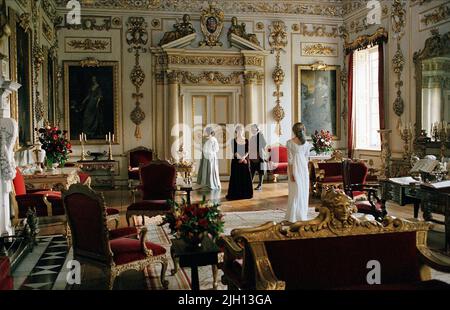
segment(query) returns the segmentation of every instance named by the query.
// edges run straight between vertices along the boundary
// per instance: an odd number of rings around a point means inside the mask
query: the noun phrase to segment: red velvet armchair
[[[359,212],[373,215],[377,221],[381,221],[387,213],[383,207],[380,199],[377,194],[378,184],[366,184],[366,180],[368,175],[368,168],[364,162],[356,160],[347,159],[342,162],[343,180],[344,192],[349,196],[356,199],[355,204]]]
[[[34,209],[37,217],[56,216],[61,216],[65,214],[61,198],[61,192],[57,191],[36,191],[28,193],[26,189],[25,180],[19,168],[16,168],[16,176],[13,181],[15,198],[18,209],[18,218],[25,218],[29,209]],[[108,220],[114,220],[117,228],[119,222],[119,210],[114,208],[107,208]]]
[[[88,187],[78,184],[74,184],[67,191],[63,192],[64,207],[72,234],[73,252],[73,258],[83,264],[91,264],[104,270],[106,276],[108,289],[112,289],[115,278],[125,271],[130,270],[143,270],[152,263],[162,263],[162,269],[160,279],[163,287],[167,289],[168,281],[164,279],[168,261],[166,254],[166,249],[160,245],[146,241],[147,230],[144,226],[138,235],[136,227],[128,227],[109,231],[107,225],[107,217],[104,199],[102,193],[97,193]],[[130,237],[135,237],[139,235],[138,239]]]
[[[144,216],[152,217],[158,215],[163,215],[170,210],[170,206],[167,204],[167,200],[174,200],[176,185],[176,168],[168,162],[159,160],[150,162],[150,163],[140,168],[140,176],[141,184],[138,188],[142,191],[143,200],[132,204],[127,208],[126,217],[128,225],[130,225],[129,218],[138,215],[142,216],[142,221],[144,224]]]
[[[329,187],[342,188],[343,184],[342,162],[343,160],[341,151],[334,151],[334,152],[331,158],[323,161],[312,160],[309,162],[310,178],[310,182],[311,184],[310,189],[316,197],[320,197],[323,190]]]
[[[153,152],[151,149],[141,146],[130,150],[127,152],[128,162],[128,177],[129,187],[131,190],[133,181],[140,181],[139,169],[140,167],[149,163],[153,160]]]
[[[286,175],[289,173],[287,172],[288,166],[288,160],[287,147],[280,145],[278,146],[273,146],[268,148],[269,156],[269,165],[270,169],[273,174],[274,178],[274,182],[277,182],[277,179],[279,175]]]

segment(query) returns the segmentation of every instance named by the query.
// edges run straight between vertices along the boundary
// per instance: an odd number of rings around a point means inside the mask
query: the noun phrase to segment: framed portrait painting
[[[105,137],[108,133],[115,134],[115,144],[119,143],[119,100],[120,96],[119,81],[119,67],[118,62],[110,61],[98,61],[94,59],[89,59],[80,61],[64,61],[64,93],[66,124],[70,140],[75,144],[79,143],[79,134],[84,133],[89,143],[94,144],[105,144]]]
[[[295,106],[294,109],[297,119],[305,125],[308,138],[317,130],[329,130],[333,136],[333,139],[340,140],[340,71],[339,66],[329,66],[323,64],[319,66],[311,65],[297,65],[296,96]]]

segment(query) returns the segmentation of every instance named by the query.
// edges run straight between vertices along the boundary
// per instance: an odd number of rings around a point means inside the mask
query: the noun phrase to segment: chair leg
[[[166,257],[164,257],[161,262],[162,266],[161,274],[160,279],[161,279],[161,283],[164,289],[168,289],[168,287],[169,281],[165,279],[165,276],[168,264],[168,261]]]
[[[129,228],[130,226],[130,216],[127,211],[126,216],[126,221]]]
[[[143,215],[141,215],[142,221],[142,226],[145,226],[145,216]]]
[[[218,269],[217,265],[212,265],[213,282],[213,289],[216,290],[217,290],[218,285],[217,278],[218,273]]]
[[[106,280],[107,289],[110,290],[114,289],[113,288],[116,276],[116,274],[112,269],[111,271],[110,269],[105,272]]]

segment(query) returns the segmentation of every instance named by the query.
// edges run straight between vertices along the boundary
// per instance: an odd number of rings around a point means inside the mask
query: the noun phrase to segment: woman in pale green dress
[[[198,174],[197,179],[197,184],[207,187],[212,190],[221,189],[221,185],[219,177],[219,173],[218,158],[217,154],[219,150],[219,145],[217,139],[214,137],[215,133],[211,127],[207,127],[205,130],[206,137],[203,145],[202,152],[202,158],[200,162]]]

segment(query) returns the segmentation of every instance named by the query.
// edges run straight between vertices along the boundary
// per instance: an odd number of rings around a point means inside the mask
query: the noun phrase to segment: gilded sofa
[[[224,273],[222,280],[230,289],[282,290],[287,289],[386,289],[393,288],[408,289],[433,288],[450,288],[446,283],[431,279],[430,270],[427,265],[444,272],[450,272],[450,266],[433,255],[426,245],[427,232],[431,224],[426,222],[410,221],[387,216],[384,223],[365,219],[359,219],[353,216],[356,211],[353,200],[342,192],[333,190],[326,191],[317,218],[307,221],[274,223],[270,222],[254,228],[234,229],[229,236],[222,237],[219,242],[224,252],[224,261],[220,266]],[[381,285],[370,285],[368,279],[379,262]]]

